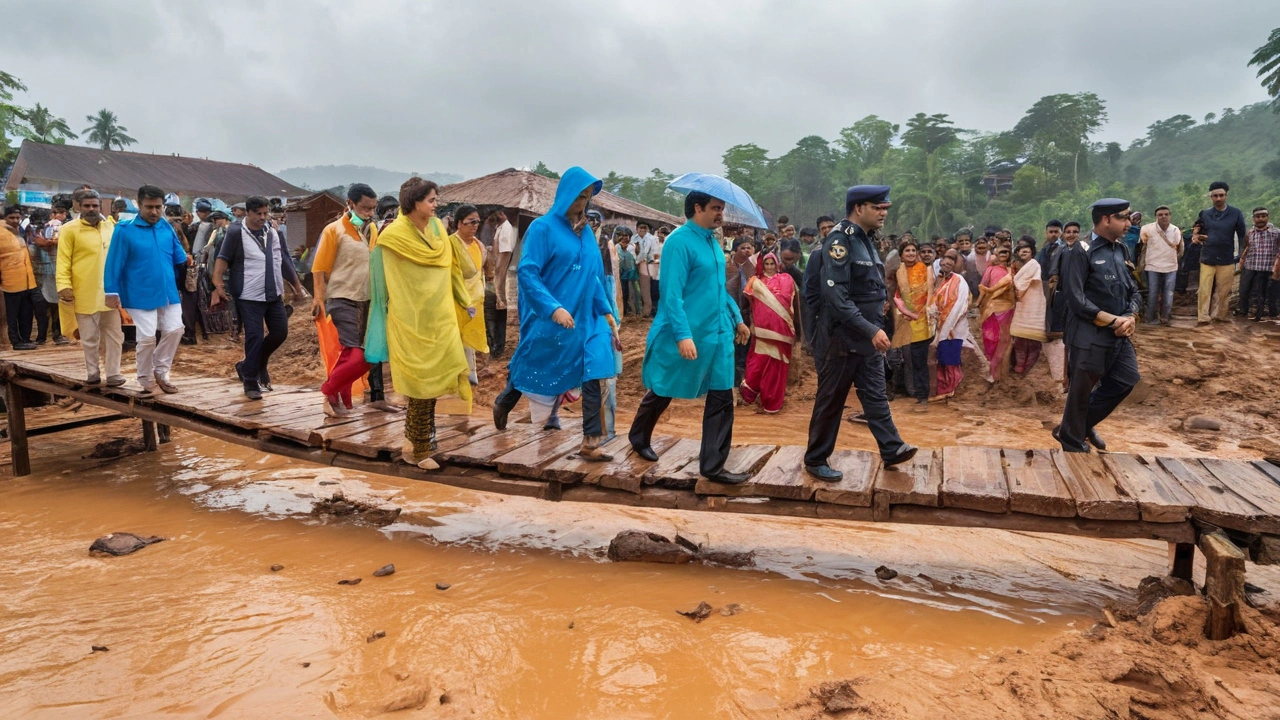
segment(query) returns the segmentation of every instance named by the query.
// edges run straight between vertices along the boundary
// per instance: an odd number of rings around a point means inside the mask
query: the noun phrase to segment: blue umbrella
[[[699,191],[726,202],[726,215],[727,222],[765,229],[769,228],[760,207],[745,190],[723,177],[703,173],[691,172],[678,177],[668,185],[669,189],[683,193]]]

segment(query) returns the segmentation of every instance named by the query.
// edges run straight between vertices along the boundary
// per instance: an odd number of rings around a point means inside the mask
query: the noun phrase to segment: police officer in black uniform
[[[842,474],[827,463],[835,447],[845,405],[851,385],[855,386],[868,425],[876,440],[886,468],[910,460],[918,450],[902,440],[893,422],[886,394],[884,352],[890,348],[890,340],[883,328],[887,297],[884,265],[870,236],[883,226],[890,204],[888,186],[863,185],[849,188],[846,197],[846,219],[837,225],[811,257],[805,271],[805,296],[812,323],[811,341],[818,373],[818,385],[809,430],[809,440],[804,460],[807,473],[820,480],[835,482],[842,479]]]
[[[1127,247],[1120,241],[1130,223],[1129,201],[1109,197],[1092,204],[1093,230],[1089,239],[1063,251],[1062,281],[1068,308],[1065,337],[1069,352],[1070,384],[1062,421],[1052,434],[1066,452],[1090,452],[1088,443],[1104,451],[1105,445],[1094,429],[1123,401],[1140,379],[1135,350],[1130,339],[1136,327],[1136,316],[1140,307],[1140,291],[1131,274]]]

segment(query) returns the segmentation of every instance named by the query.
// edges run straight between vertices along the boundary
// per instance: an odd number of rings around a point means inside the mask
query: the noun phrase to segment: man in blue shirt
[[[104,269],[105,302],[108,307],[125,309],[133,320],[137,336],[136,359],[137,380],[146,394],[154,394],[157,388],[167,393],[176,393],[179,389],[169,382],[168,374],[184,329],[180,300],[175,277],[175,267],[191,262],[171,224],[161,218],[165,193],[159,187],[144,185],[137,192],[139,211],[135,217],[115,226]]]
[[[1227,204],[1228,185],[1220,180],[1210,184],[1211,207],[1200,212],[1198,219],[1203,228],[1202,233],[1193,234],[1192,243],[1201,247],[1199,286],[1198,295],[1198,324],[1206,324],[1213,320],[1226,321],[1228,317],[1228,298],[1234,281],[1235,267],[1239,254],[1237,248],[1247,244],[1247,227],[1242,211]]]

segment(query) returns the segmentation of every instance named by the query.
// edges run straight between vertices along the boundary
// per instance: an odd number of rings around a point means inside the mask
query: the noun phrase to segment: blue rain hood
[[[602,182],[577,165],[567,170],[559,182],[554,203],[546,215],[533,221],[524,235],[518,270],[518,307],[520,322],[520,342],[509,364],[510,379],[519,391],[551,397],[581,386],[583,381],[614,377],[616,372],[611,333],[605,316],[614,312],[604,285],[604,266],[593,230],[587,224],[576,234],[565,215],[569,207],[582,191],[591,186],[593,195],[600,191]],[[574,319],[575,328],[565,329],[550,319],[558,308],[564,308]]]

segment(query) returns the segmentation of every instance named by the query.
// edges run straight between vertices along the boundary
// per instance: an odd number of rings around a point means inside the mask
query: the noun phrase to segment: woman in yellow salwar
[[[437,184],[414,177],[402,184],[399,197],[400,215],[380,233],[378,245],[370,255],[371,310],[366,341],[366,357],[370,362],[389,361],[395,390],[408,398],[403,460],[432,471],[440,466],[429,456],[436,450],[435,417],[436,398],[456,394],[466,402],[469,413],[472,396],[456,307],[473,317],[476,311],[463,277],[462,260],[436,214]]]
[[[457,230],[451,237],[454,242],[454,249],[461,255],[464,281],[470,295],[475,314],[471,317],[464,308],[458,308],[457,316],[469,371],[469,382],[473,385],[478,384],[476,353],[488,353],[485,319],[483,311],[485,284],[483,275],[480,271],[485,264],[485,250],[477,235],[481,221],[479,211],[474,205],[463,204],[454,211],[453,216]]]

